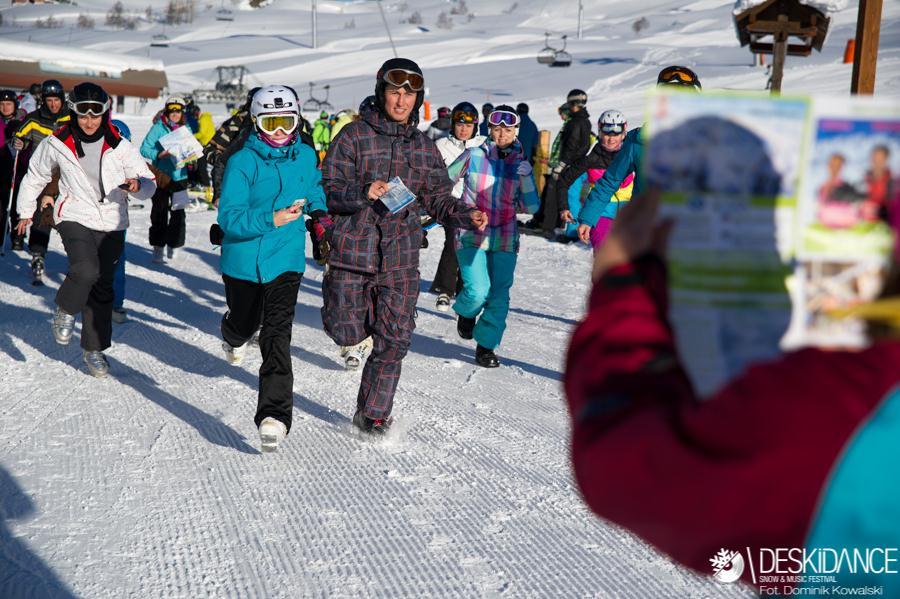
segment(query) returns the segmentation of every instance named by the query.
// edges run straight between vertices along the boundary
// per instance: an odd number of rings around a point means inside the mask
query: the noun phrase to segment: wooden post
[[[779,26],[777,31],[773,34],[774,41],[773,54],[774,54],[771,81],[771,95],[779,95],[781,91],[783,72],[786,57],[788,37],[787,29],[788,27],[788,16],[784,14],[778,14],[778,20]]]
[[[851,85],[851,94],[866,94],[870,95],[874,93],[876,70],[877,54],[879,43],[882,0],[860,0],[859,4],[854,61]]]

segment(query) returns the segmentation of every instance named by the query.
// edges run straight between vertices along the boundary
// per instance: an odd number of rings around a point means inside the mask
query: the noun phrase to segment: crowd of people
[[[143,141],[132,145],[127,124],[112,119],[110,96],[98,85],[85,81],[66,93],[57,81],[45,81],[39,90],[39,106],[23,115],[17,93],[0,89],[0,190],[12,249],[28,250],[36,281],[43,271],[50,231],[57,230],[68,258],[68,272],[56,295],[51,331],[56,343],[69,344],[77,316],[81,314],[83,360],[92,376],[106,377],[113,319],[124,319],[124,246],[130,199],[152,200],[149,240],[155,263],[174,259],[185,242],[184,194],[191,184],[209,185],[219,213],[210,238],[220,247],[225,303],[220,332],[225,359],[236,366],[255,341],[262,355],[255,420],[264,452],[276,450],[290,432],[293,388],[290,334],[310,235],[313,256],[326,267],[322,285],[322,325],[352,369],[363,367],[352,423],[362,432],[380,436],[391,428],[394,398],[414,329],[419,287],[419,256],[432,222],[444,226],[444,245],[431,287],[438,311],[455,311],[459,337],[474,341],[474,362],[482,368],[498,368],[522,233],[538,233],[556,241],[589,243],[594,249],[594,287],[587,316],[575,332],[568,357],[566,387],[572,416],[575,475],[587,502],[598,513],[633,530],[689,566],[701,570],[725,541],[774,547],[800,545],[809,529],[826,541],[866,542],[866,533],[847,529],[863,508],[896,495],[896,483],[867,486],[866,502],[855,496],[868,454],[882,450],[900,394],[898,327],[889,310],[872,309],[874,347],[861,353],[807,350],[753,370],[701,404],[681,366],[667,314],[665,247],[670,223],[655,224],[659,194],[644,189],[640,172],[644,138],[614,106],[603,106],[594,134],[585,91],[573,88],[558,111],[565,124],[545,153],[526,104],[441,107],[433,124],[419,128],[426,76],[413,60],[394,57],[377,69],[374,92],[358,108],[306,122],[295,90],[284,84],[252,89],[244,105],[219,127],[182,96],[168,97]],[[184,168],[177,164],[160,140],[184,126],[204,143],[203,161]],[[659,72],[657,84],[701,91],[699,77],[687,67],[673,66]],[[748,490],[761,488],[774,475],[790,505],[759,505]],[[801,451],[795,431],[809,429],[810,415],[817,417],[817,432],[808,440],[818,451]],[[895,296],[900,285],[895,271],[884,292]],[[773,459],[796,463],[772,472]],[[768,417],[773,410],[784,416],[774,425]]]

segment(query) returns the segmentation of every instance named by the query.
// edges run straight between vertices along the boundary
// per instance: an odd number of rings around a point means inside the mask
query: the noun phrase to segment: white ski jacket
[[[450,135],[450,136],[438,139],[435,143],[447,167],[451,164],[467,149],[481,146],[486,140],[486,136],[477,135],[473,138],[466,141],[460,140]],[[464,182],[464,178],[461,177],[455,184],[451,193],[453,197],[458,199],[462,197]]]
[[[98,196],[78,160],[75,140],[68,125],[44,139],[37,147],[30,161],[28,171],[21,184],[18,199],[18,213],[27,219],[33,214],[40,196],[46,184],[50,182],[56,168],[59,172],[59,193],[54,210],[54,220],[58,223],[64,221],[76,222],[90,229],[98,231],[114,231],[126,229],[128,225],[128,193],[118,187],[130,178],[140,180],[140,190],[129,195],[137,199],[149,200],[156,190],[155,178],[137,149],[127,140],[121,137],[113,130],[108,131],[104,139],[101,154],[101,190],[104,195],[102,199]]]

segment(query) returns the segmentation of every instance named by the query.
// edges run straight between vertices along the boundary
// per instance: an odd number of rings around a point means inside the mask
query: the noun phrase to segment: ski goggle
[[[470,112],[457,111],[452,114],[452,122],[457,123],[474,124],[478,122],[478,115]]]
[[[675,66],[664,69],[658,76],[657,84],[665,84],[691,86],[699,89],[701,86],[698,77],[692,70],[685,67]]]
[[[488,117],[488,122],[491,126],[514,127],[518,127],[520,122],[520,116],[514,112],[503,110],[494,110]]]
[[[179,104],[169,104],[165,106],[165,112],[169,113],[172,112],[183,112],[184,110],[184,106]]]
[[[384,73],[382,78],[384,82],[397,87],[407,86],[411,91],[418,92],[424,90],[424,80],[423,76],[417,73],[403,69],[390,69]]]
[[[279,129],[288,135],[296,129],[298,122],[297,115],[292,113],[285,113],[281,114],[267,114],[256,116],[256,123],[260,130],[270,135],[275,134]]]
[[[69,102],[69,108],[79,116],[101,116],[110,108],[110,102],[108,99],[106,102],[92,101]]]
[[[600,129],[601,133],[609,135],[617,135],[623,133],[625,130],[626,124],[604,123],[600,123]]]

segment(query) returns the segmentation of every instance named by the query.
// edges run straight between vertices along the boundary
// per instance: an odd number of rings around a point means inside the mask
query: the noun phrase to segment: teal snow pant
[[[462,291],[457,295],[453,308],[456,313],[467,318],[478,318],[474,331],[474,338],[479,345],[488,349],[494,349],[499,345],[506,327],[506,320],[509,310],[510,292],[513,282],[517,256],[516,252],[504,252],[486,251],[482,249],[465,247],[456,250],[463,283]]]
[[[578,218],[582,208],[582,195],[583,187],[587,179],[587,173],[585,173],[574,181],[567,191],[569,209],[575,222],[564,224],[565,232],[566,237],[577,239]]]

